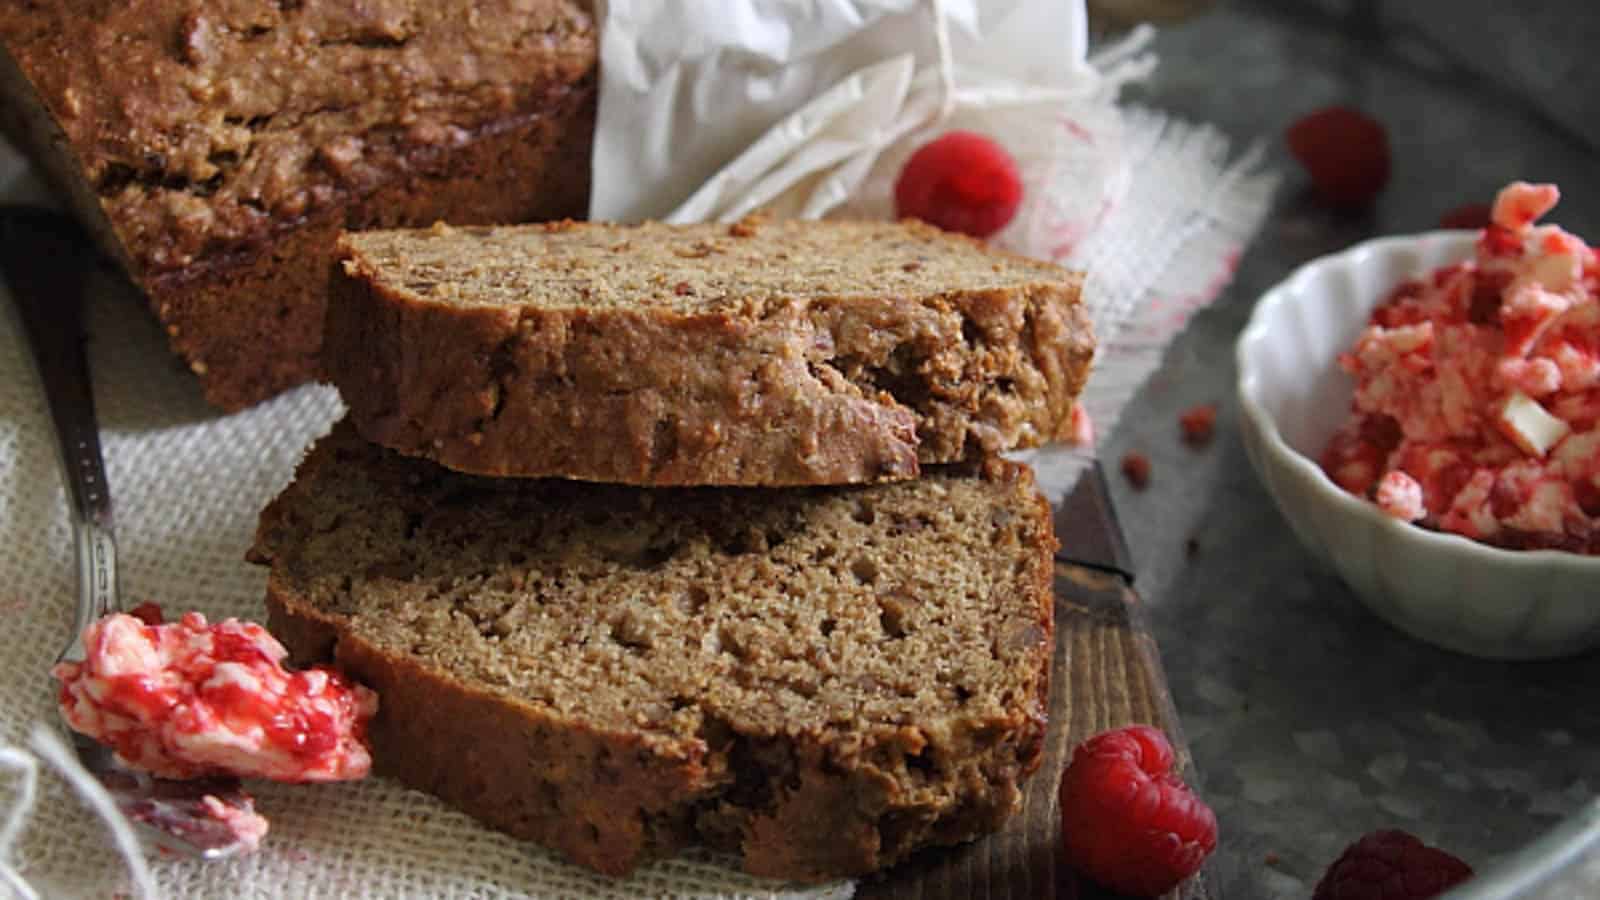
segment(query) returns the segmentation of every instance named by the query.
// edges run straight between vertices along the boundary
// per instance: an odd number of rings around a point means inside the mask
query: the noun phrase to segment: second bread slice
[[[793,485],[854,483],[915,478],[920,468],[1063,438],[1074,401],[1088,375],[1093,343],[1076,272],[988,249],[978,242],[914,223],[772,221],[732,225],[628,226],[589,224],[371,232],[346,235],[338,245],[322,363],[364,437],[396,450],[481,475],[556,477],[644,485]]]
[[[381,696],[371,735],[377,769],[434,794],[511,834],[541,842],[592,868],[615,874],[694,842],[737,853],[752,873],[805,880],[857,875],[899,862],[920,847],[960,842],[995,829],[1019,806],[1019,782],[1039,765],[1045,733],[1053,625],[1051,521],[1027,468],[999,461],[962,471],[938,470],[917,481],[852,488],[646,490],[559,480],[504,480],[467,476],[374,447],[342,426],[312,451],[289,488],[263,514],[252,559],[267,564],[270,626],[300,661],[335,661]]]

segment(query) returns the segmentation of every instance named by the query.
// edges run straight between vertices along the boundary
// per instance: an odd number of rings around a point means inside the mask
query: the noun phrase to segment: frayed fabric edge
[[[38,780],[38,762],[33,756],[15,746],[0,747],[0,771],[8,771],[16,775],[16,800],[0,827],[0,884],[24,900],[38,900],[39,895],[20,872],[14,854],[19,838],[27,823],[37,798]]]
[[[38,795],[39,760],[43,760],[70,786],[111,832],[113,846],[127,867],[135,897],[157,900],[159,894],[140,842],[126,818],[118,812],[110,795],[98,781],[79,764],[73,752],[53,729],[43,724],[35,724],[27,740],[32,752],[13,746],[0,747],[0,768],[16,772],[18,779],[17,800],[0,825],[0,883],[25,900],[38,900],[40,895],[21,873],[13,856],[18,841],[29,820]]]
[[[1189,182],[1209,185],[1197,202],[1171,209],[1151,232],[1149,222],[1136,219],[1140,198],[1130,195],[1068,263],[1088,270],[1087,296],[1108,296],[1110,303],[1091,310],[1102,350],[1082,400],[1099,435],[1110,434],[1131,398],[1159,366],[1168,347],[1194,314],[1212,303],[1231,280],[1241,255],[1257,236],[1269,211],[1281,176],[1263,168],[1266,147],[1258,140],[1234,157],[1230,139],[1214,126],[1188,122],[1143,107],[1124,108],[1130,157],[1145,173],[1164,168]],[[1142,245],[1166,248],[1157,256],[1130,253],[1134,233],[1163,235],[1163,240],[1139,241]],[[1151,179],[1133,190],[1162,190],[1158,179]]]

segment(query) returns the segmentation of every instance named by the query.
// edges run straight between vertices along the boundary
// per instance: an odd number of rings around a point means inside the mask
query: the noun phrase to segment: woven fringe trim
[[[1194,313],[1215,299],[1232,275],[1243,250],[1260,229],[1280,179],[1275,173],[1260,171],[1265,148],[1257,143],[1230,162],[1230,140],[1215,127],[1181,121],[1147,109],[1126,109],[1126,145],[1132,178],[1126,195],[1103,224],[1068,261],[1088,271],[1086,290],[1101,349],[1094,372],[1083,396],[1098,434],[1109,435],[1130,399],[1160,363],[1166,348]]]

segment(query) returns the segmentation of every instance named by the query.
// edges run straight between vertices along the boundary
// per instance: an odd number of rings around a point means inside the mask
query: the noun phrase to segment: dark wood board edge
[[[1192,763],[1141,600],[1118,576],[1057,562],[1055,584],[1056,647],[1052,662],[1050,722],[1040,769],[1024,784],[1021,808],[1001,832],[959,847],[929,850],[880,878],[861,882],[855,896],[868,900],[1113,900],[1116,896],[1076,877],[1061,861],[1057,788],[1060,773],[1075,745],[1097,732],[1127,724],[1146,723],[1162,728],[1172,741],[1184,772],[1193,773]],[[1180,886],[1163,900],[1218,900],[1204,872]]]

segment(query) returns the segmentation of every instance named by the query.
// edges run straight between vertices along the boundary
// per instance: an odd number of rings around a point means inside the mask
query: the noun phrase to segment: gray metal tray
[[[1469,861],[1480,876],[1453,897],[1600,896],[1600,814],[1592,799],[1600,783],[1600,653],[1545,663],[1495,664],[1421,645],[1379,621],[1295,542],[1244,458],[1235,422],[1232,345],[1258,295],[1304,261],[1377,235],[1425,231],[1457,205],[1488,200],[1513,178],[1558,182],[1565,196],[1551,220],[1600,242],[1600,93],[1593,90],[1598,17],[1584,0],[1511,5],[1478,0],[1223,0],[1188,19],[1163,25],[1153,46],[1161,61],[1153,80],[1129,98],[1189,119],[1217,124],[1242,146],[1259,138],[1285,181],[1270,218],[1222,297],[1190,323],[1100,450],[1112,464],[1126,449],[1142,450],[1154,463],[1151,487],[1137,492],[1115,477],[1113,487],[1178,708],[1224,835],[1210,870],[1221,897],[1303,899],[1344,846],[1374,827],[1400,827]],[[1329,214],[1305,198],[1300,172],[1281,141],[1285,127],[1306,112],[1336,102],[1364,108],[1386,124],[1394,154],[1393,179],[1371,213],[1354,217]],[[1222,404],[1217,440],[1202,452],[1178,440],[1177,415],[1200,401]]]

